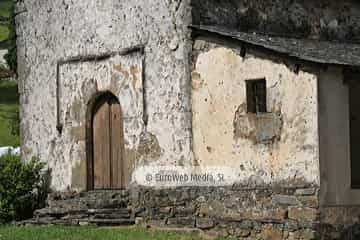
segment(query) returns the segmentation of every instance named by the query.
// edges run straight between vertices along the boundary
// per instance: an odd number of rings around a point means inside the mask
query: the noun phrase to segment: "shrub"
[[[32,217],[33,211],[37,208],[43,207],[48,190],[48,177],[49,173],[42,171],[45,165],[36,158],[34,158],[30,161],[25,163],[16,155],[7,154],[0,157],[0,223],[4,223],[15,220],[18,221]]]

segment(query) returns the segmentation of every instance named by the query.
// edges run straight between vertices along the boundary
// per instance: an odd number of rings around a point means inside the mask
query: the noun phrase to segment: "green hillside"
[[[7,26],[5,25],[0,25],[0,41],[6,40],[8,38],[9,30]]]
[[[7,19],[10,15],[10,12],[12,4],[12,1],[10,0],[0,0],[0,16],[2,17],[6,17]]]
[[[0,41],[6,40],[8,37],[9,32],[8,25],[8,21],[4,21],[4,19],[9,18],[11,9],[13,3],[12,0],[0,0]]]
[[[19,138],[18,133],[16,130],[18,121],[17,120],[19,106],[18,101],[17,83],[13,82],[3,81],[0,78],[0,146],[19,146]],[[13,0],[0,0],[0,42],[8,39],[9,35],[9,19],[11,12]],[[4,70],[4,66],[0,66],[0,71]]]

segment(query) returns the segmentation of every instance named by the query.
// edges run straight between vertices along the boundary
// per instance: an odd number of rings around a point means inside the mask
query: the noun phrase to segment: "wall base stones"
[[[130,190],[112,191],[100,191],[55,193],[49,194],[46,208],[37,210],[33,219],[17,223],[22,225],[31,224],[93,225],[106,226],[132,225],[134,224],[148,227],[197,229],[212,236],[221,236],[239,239],[290,240],[301,239],[319,239],[323,240],[332,239],[360,239],[360,226],[359,221],[360,207],[318,207],[318,187],[292,188],[274,187],[253,188],[240,186],[224,187],[182,187],[167,189],[155,189],[132,186]]]
[[[103,226],[136,225],[161,228],[181,228],[199,230],[213,236],[221,236],[239,239],[285,239],[289,240],[302,239],[319,239],[323,240],[332,239],[360,239],[360,226],[359,221],[360,207],[319,207],[317,194],[318,188],[311,187],[301,188],[281,188],[275,187],[263,188],[223,187],[186,187],[167,189],[153,189],[134,186],[130,190],[114,191],[102,191],[53,193],[48,196],[47,207],[36,211],[33,219],[18,223],[23,225],[30,224],[95,225]]]
[[[145,223],[151,224],[156,219],[155,225],[182,227],[191,227],[200,229],[212,235],[216,235],[228,237],[234,237],[242,239],[314,239],[316,235],[316,227],[318,223],[318,215],[317,198],[317,188],[298,189],[286,188],[256,188],[252,189],[246,188],[242,189],[234,186],[235,187],[222,187],[218,188],[214,187],[198,187],[154,190],[152,189],[143,189],[133,190],[132,204],[133,209],[142,209],[142,211],[138,211],[138,217],[141,217]]]
[[[78,193],[54,193],[49,195],[47,208],[36,211],[34,220],[23,222],[23,224],[58,224],[81,225],[87,224],[108,225],[141,224],[146,226],[184,228],[197,228],[209,234],[244,239],[315,239],[319,219],[316,188],[297,189],[291,188],[247,188],[241,189],[237,187],[183,187],[168,189],[153,189],[134,186],[131,190],[123,191],[101,191]]]
[[[332,206],[330,207],[321,207],[320,211],[321,211],[320,219],[322,223],[318,231],[322,238],[323,239],[360,239],[360,206]]]

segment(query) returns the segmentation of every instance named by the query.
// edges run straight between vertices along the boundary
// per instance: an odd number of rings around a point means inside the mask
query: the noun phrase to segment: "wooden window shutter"
[[[256,113],[256,106],[255,95],[254,86],[252,82],[250,81],[246,81],[246,89],[247,107],[247,112],[250,113]]]
[[[247,80],[246,83],[246,87],[247,107],[247,112],[250,113],[264,113],[267,111],[266,108],[266,83],[265,79],[257,79],[253,80]]]

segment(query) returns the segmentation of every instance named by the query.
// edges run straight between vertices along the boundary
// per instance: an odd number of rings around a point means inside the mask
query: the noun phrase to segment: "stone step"
[[[94,218],[99,219],[130,219],[131,217],[131,215],[129,214],[119,214],[113,213],[115,214],[96,214],[95,213]]]
[[[83,199],[90,200],[112,199],[122,199],[127,200],[129,197],[129,191],[125,190],[120,190],[102,191],[98,190],[100,191],[91,191],[78,193],[74,192],[58,193],[59,192],[52,193],[48,195],[48,201],[52,202],[72,200],[78,201]]]
[[[131,211],[129,209],[125,208],[113,208],[97,209],[77,208],[42,208],[44,209],[36,210],[33,214],[38,217],[48,216],[57,217],[61,217],[67,215],[76,215],[80,214],[97,215],[117,215],[126,216],[130,215]]]
[[[51,217],[55,217],[59,218],[64,216],[67,215],[88,214],[86,209],[74,209],[56,208],[45,208],[43,209],[37,210],[34,212],[34,216],[37,217],[44,217],[46,216]]]
[[[135,221],[132,219],[91,219],[90,218],[89,223],[98,225],[99,226],[112,226],[127,225],[131,225],[135,224]]]
[[[82,198],[95,199],[116,199],[114,198],[123,199],[127,199],[129,196],[129,191],[125,190],[120,190],[102,191],[98,191],[94,190],[96,191],[91,191],[80,193],[80,197]]]
[[[72,220],[89,219],[89,215],[87,214],[78,214],[74,215],[67,215],[61,218],[61,220],[65,220],[67,221]]]
[[[94,218],[99,219],[129,219],[131,216],[131,211],[125,208],[121,208],[119,209],[89,209],[88,212],[89,215],[94,216]]]
[[[47,225],[51,224],[60,225],[83,225],[94,224],[100,226],[123,226],[134,225],[135,221],[132,219],[114,218],[116,219],[105,219],[95,218],[91,219],[87,218],[75,219],[77,218],[71,219],[59,219],[46,217],[44,218],[34,219],[17,222],[17,225]]]
[[[89,209],[87,210],[88,214],[129,214],[131,211],[129,209],[125,208],[117,208],[113,209],[107,208],[109,209]]]
[[[84,209],[82,208],[100,209],[104,209],[125,208],[128,204],[128,200],[120,199],[110,199],[112,198],[106,199],[107,198],[99,199],[92,199],[82,198],[80,199],[56,200],[52,201],[48,201],[47,205],[51,208],[77,208]]]
[[[33,219],[27,223],[31,224],[64,224],[68,225],[93,224],[106,226],[119,225],[131,225],[135,223],[134,219],[132,219],[132,212],[127,208],[129,201],[129,195],[128,191],[120,190],[114,191],[93,191],[80,193],[72,192],[61,194],[63,193],[54,193],[49,195],[47,203],[48,203],[48,207],[35,211]]]

